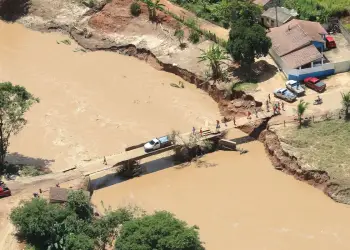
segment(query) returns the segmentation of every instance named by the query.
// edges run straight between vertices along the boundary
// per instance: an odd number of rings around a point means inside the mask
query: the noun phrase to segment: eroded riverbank
[[[105,206],[117,207],[131,204],[139,206],[149,211],[166,209],[174,213],[181,219],[199,226],[202,240],[206,242],[207,249],[258,249],[281,250],[298,249],[302,250],[317,249],[348,249],[349,241],[347,236],[350,232],[348,225],[350,221],[349,207],[332,201],[319,190],[303,182],[297,181],[293,177],[275,170],[265,152],[263,144],[257,141],[252,141],[241,146],[250,151],[244,155],[234,152],[217,152],[205,156],[202,160],[207,163],[204,167],[192,166],[179,169],[173,168],[168,169],[95,191],[92,198],[93,202],[101,209],[101,200]],[[236,131],[230,136],[241,137],[246,135],[240,131]]]
[[[13,140],[11,151],[38,160],[51,160],[51,167],[57,171],[70,165],[79,165],[96,157],[112,154],[130,144],[167,132],[173,127],[187,132],[193,125],[201,126],[208,121],[215,121],[219,115],[216,103],[202,91],[185,82],[185,89],[171,88],[170,83],[184,80],[176,76],[156,70],[143,62],[130,57],[104,52],[83,53],[74,51],[76,46],[55,43],[66,38],[58,34],[41,34],[29,31],[18,25],[2,24],[0,31],[6,34],[0,49],[3,56],[1,60],[1,80],[10,80],[26,87],[41,99],[41,103],[28,112],[29,125]],[[98,206],[103,199],[105,206],[119,206],[131,203],[139,205],[149,211],[156,209],[166,209],[192,224],[199,224],[201,236],[209,249],[338,249],[347,249],[350,219],[347,206],[336,204],[318,190],[275,170],[266,155],[262,143],[252,142],[244,145],[250,152],[244,155],[230,152],[217,152],[202,158],[212,167],[202,168],[190,167],[179,170],[172,168],[96,191],[92,199]],[[237,136],[246,136],[237,131]],[[3,243],[6,238],[0,238]]]

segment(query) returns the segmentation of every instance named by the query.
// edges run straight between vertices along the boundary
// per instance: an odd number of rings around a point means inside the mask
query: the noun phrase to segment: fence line
[[[348,42],[350,45],[350,32],[343,24],[339,19],[339,25],[341,32]]]
[[[326,112],[318,115],[305,115],[302,119],[302,124],[304,125],[308,125],[312,123],[317,123],[330,120],[335,120],[344,119],[345,115],[345,111],[344,109],[340,109],[340,110]],[[299,125],[299,121],[296,114],[294,118],[284,120],[280,122],[273,122],[269,123],[269,126],[275,126],[282,125],[286,126],[288,124],[292,124]]]

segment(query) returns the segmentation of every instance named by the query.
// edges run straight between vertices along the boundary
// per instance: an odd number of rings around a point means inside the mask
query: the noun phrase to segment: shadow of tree
[[[9,153],[6,157],[6,161],[11,164],[20,165],[37,166],[35,167],[45,168],[49,167],[55,160],[51,160],[40,158],[36,158],[27,156],[20,154],[17,152],[12,152],[14,153]]]
[[[252,65],[252,69],[250,73],[246,71],[248,70],[242,67],[235,68],[233,71],[233,76],[241,80],[242,81],[247,81],[257,83],[263,82],[268,80],[272,78],[278,71],[277,67],[274,67],[276,66],[270,64],[264,60],[261,60],[256,62]],[[247,75],[249,75],[249,79],[247,79]]]
[[[13,22],[25,15],[28,14],[30,4],[30,0],[0,0],[0,18],[6,21]]]

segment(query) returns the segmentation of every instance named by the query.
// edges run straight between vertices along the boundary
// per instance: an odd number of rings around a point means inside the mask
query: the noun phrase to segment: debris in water
[[[67,45],[71,45],[71,41],[68,39],[66,39],[61,41],[57,41],[56,40],[57,44],[61,44],[62,43]]]

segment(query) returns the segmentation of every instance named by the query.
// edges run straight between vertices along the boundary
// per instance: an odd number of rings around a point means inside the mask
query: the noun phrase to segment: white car
[[[294,93],[298,96],[301,96],[305,94],[305,89],[301,86],[300,82],[293,80],[288,80],[286,83],[286,88]]]
[[[144,145],[144,150],[147,152],[152,151],[165,147],[169,146],[173,143],[169,140],[168,136],[162,136],[164,137],[156,138],[155,138],[148,142]]]

